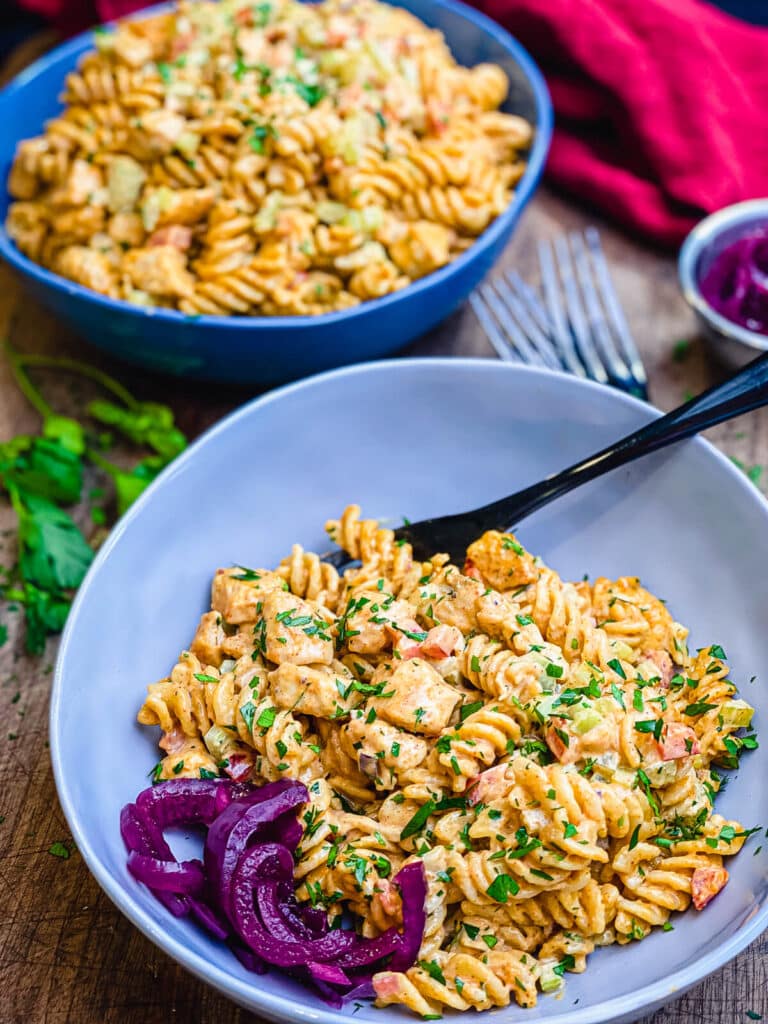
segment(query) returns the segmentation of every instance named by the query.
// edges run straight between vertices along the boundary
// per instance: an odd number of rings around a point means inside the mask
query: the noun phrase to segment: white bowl
[[[219,564],[275,565],[295,541],[324,551],[323,522],[354,500],[371,516],[417,519],[480,505],[514,491],[605,446],[658,415],[651,407],[610,389],[551,372],[484,360],[420,359],[369,364],[336,371],[271,393],[226,418],[173,463],[121,521],[96,559],[71,611],[56,669],[51,712],[51,749],[60,799],[78,847],[101,886],[132,922],[177,961],[242,1005],[271,1020],[333,1022],[349,1017],[327,1008],[310,990],[276,972],[256,978],[190,921],[172,918],[128,873],[117,821],[120,808],[147,785],[147,773],[157,759],[155,732],[134,722],[147,685],[167,673],[207,605],[210,576]],[[696,438],[606,476],[561,499],[521,525],[522,541],[566,577],[637,575],[690,627],[693,646],[720,643],[730,656],[734,676],[757,709],[758,728],[768,709],[764,682],[746,683],[768,664],[768,572],[768,507],[753,485],[707,442]],[[730,959],[763,931],[768,919],[767,857],[748,848],[728,864],[732,876],[726,890],[703,912],[678,916],[672,934],[658,932],[640,943],[596,951],[584,975],[568,977],[564,998],[542,997],[535,1010],[496,1010],[493,1020],[593,1024],[633,1020],[673,998]],[[749,826],[768,822],[768,756],[763,749],[751,753],[717,804],[720,812]],[[381,1024],[414,1019],[399,1009],[375,1010],[366,1004],[353,1019]]]

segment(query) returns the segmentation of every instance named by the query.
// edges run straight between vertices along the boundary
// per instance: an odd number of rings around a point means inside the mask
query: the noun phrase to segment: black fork
[[[448,553],[453,561],[462,563],[467,545],[488,529],[511,530],[522,520],[555,499],[607,472],[729,419],[768,404],[768,354],[758,358],[734,376],[595,454],[538,483],[492,503],[464,513],[432,518],[402,526],[395,531],[396,538],[412,544],[415,558],[422,561],[438,551]],[[341,570],[352,561],[344,551],[335,551],[321,557]]]

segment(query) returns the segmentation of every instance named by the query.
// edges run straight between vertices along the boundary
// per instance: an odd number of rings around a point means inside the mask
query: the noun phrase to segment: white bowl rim
[[[81,826],[77,805],[68,790],[58,739],[64,663],[91,580],[101,569],[129,525],[140,516],[150,497],[197,455],[198,451],[234,424],[251,416],[255,411],[296,392],[323,384],[326,379],[353,378],[385,370],[407,373],[413,368],[451,367],[457,371],[485,367],[488,372],[523,374],[533,378],[566,377],[578,388],[592,391],[596,398],[605,391],[605,385],[546,368],[472,357],[424,357],[418,358],[378,360],[323,372],[272,390],[240,406],[201,435],[157,477],[114,528],[89,569],[70,610],[55,665],[49,719],[50,753],[58,796],[77,847],[91,873],[112,902],[148,938],[191,973],[241,1005],[257,1005],[276,1019],[317,1024],[339,1024],[350,1019],[347,1013],[326,1007],[319,998],[317,1008],[300,1005],[261,986],[271,975],[259,976],[259,986],[248,984],[194,952],[154,924],[139,900],[109,873],[90,844],[87,832]],[[630,993],[559,1015],[554,1024],[608,1024],[647,1007],[667,1002],[673,993],[681,994],[735,957],[768,927],[768,898],[749,921],[716,949],[670,975]],[[761,507],[768,526],[768,501],[734,464],[710,442],[698,435],[686,442],[708,451],[732,477],[745,499]],[[652,414],[651,419],[663,415],[655,406],[613,388],[610,393],[625,406]]]

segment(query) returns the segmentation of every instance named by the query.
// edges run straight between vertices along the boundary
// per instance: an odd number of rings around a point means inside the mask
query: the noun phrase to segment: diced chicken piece
[[[643,659],[651,662],[656,666],[660,680],[659,686],[668,690],[670,682],[675,671],[674,665],[671,657],[668,652],[662,649],[649,651],[644,653]]]
[[[13,198],[21,200],[30,200],[36,197],[41,185],[38,175],[28,168],[23,157],[23,146],[33,142],[37,144],[38,140],[30,140],[20,145],[9,175],[7,184],[8,192]],[[39,146],[44,152],[47,147]]]
[[[469,787],[467,794],[467,802],[471,807],[480,802],[488,803],[504,797],[509,789],[510,783],[507,776],[507,764],[498,764],[479,774]]]
[[[265,57],[269,48],[266,43],[264,32],[260,30],[243,28],[237,34],[237,46],[245,63],[252,66],[265,63]]]
[[[391,245],[389,249],[390,256],[399,269],[412,278],[418,278],[437,269],[449,262],[451,245],[454,236],[451,230],[443,225],[426,221],[417,221],[409,224],[408,231],[404,237]]]
[[[440,623],[455,626],[465,635],[478,627],[476,612],[477,603],[485,591],[483,584],[462,574],[456,568],[448,567],[433,580],[419,589],[418,614],[423,621],[436,617]]]
[[[156,296],[177,297],[189,296],[194,290],[194,279],[187,269],[185,255],[175,248],[168,245],[129,251],[124,258],[124,268],[136,288]]]
[[[393,639],[403,636],[401,630],[405,628],[412,632],[405,623],[410,623],[418,630],[422,629],[413,619],[410,605],[402,601],[393,600],[375,590],[361,592],[355,599],[355,606],[346,619],[346,634],[348,638],[348,646],[351,651],[362,654],[378,654],[392,647]],[[400,631],[395,627],[401,625]]]
[[[191,645],[190,650],[202,663],[218,667],[223,659],[222,644],[226,637],[222,626],[221,617],[217,612],[211,611],[202,616]]]
[[[659,754],[663,761],[675,760],[700,753],[700,747],[696,733],[692,727],[678,722],[670,722],[664,726],[660,741],[656,744]]]
[[[462,697],[460,693],[444,681],[438,672],[427,662],[419,657],[402,662],[392,673],[391,666],[380,666],[373,678],[373,684],[385,683],[382,694],[369,700],[368,705],[376,710],[377,715],[412,732],[437,736],[447,724],[456,705]]]
[[[273,571],[259,569],[254,570],[237,567],[217,569],[212,582],[211,595],[211,607],[220,613],[226,622],[235,625],[255,621],[260,618],[264,597],[275,591],[285,591],[286,587],[285,581]]]
[[[285,591],[273,591],[264,598],[263,615],[266,626],[265,635],[266,657],[277,664],[290,663],[297,665],[322,664],[328,665],[333,661],[334,644],[330,634],[331,624],[324,619],[315,606]]]
[[[58,253],[54,262],[54,269],[62,275],[104,295],[116,296],[116,284],[114,268],[105,254],[84,246],[68,246]]]
[[[192,241],[192,232],[190,228],[182,225],[175,224],[173,225],[168,225],[155,231],[148,240],[149,247],[169,245],[184,252],[190,248]]]
[[[153,48],[149,39],[139,34],[129,24],[121,27],[114,33],[112,40],[113,51],[120,61],[132,68],[137,69],[142,67],[153,58]]]
[[[237,632],[232,635],[225,636],[221,646],[224,654],[229,658],[233,658],[238,660],[245,655],[250,655],[253,651],[255,644],[255,638],[254,631],[255,623],[243,623],[239,627]]]
[[[103,208],[96,206],[89,206],[78,209],[65,209],[51,215],[51,226],[54,231],[62,235],[71,237],[72,241],[87,242],[104,229],[105,212]]]
[[[50,204],[54,206],[83,206],[88,204],[91,196],[102,188],[104,183],[100,169],[81,159],[75,159],[72,164],[69,174],[63,183],[53,190],[49,197]]]
[[[420,647],[423,655],[437,660],[441,660],[463,650],[465,646],[464,636],[456,627],[445,625],[438,625],[428,631],[426,640],[421,643]]]
[[[150,155],[157,157],[170,154],[183,134],[188,128],[184,117],[165,108],[159,108],[142,114],[138,140]]]
[[[134,248],[142,246],[145,238],[145,232],[141,216],[136,213],[118,213],[110,218],[106,231],[115,242]]]
[[[354,676],[337,660],[330,665],[284,663],[268,675],[271,696],[277,706],[300,713],[328,719],[333,719],[360,701],[360,695],[353,688]]]
[[[162,227],[168,225],[194,225],[206,216],[215,202],[216,194],[214,188],[202,188],[198,189],[181,189],[172,193],[159,212],[157,226]]]
[[[695,868],[691,878],[691,890],[694,907],[698,910],[702,910],[723,888],[727,883],[729,876],[728,872],[725,868],[716,866]]]
[[[483,580],[490,586],[500,591],[512,590],[535,581],[538,575],[533,557],[528,553],[511,533],[503,533],[493,530],[485,533],[467,549],[467,558],[473,567],[478,570]]]

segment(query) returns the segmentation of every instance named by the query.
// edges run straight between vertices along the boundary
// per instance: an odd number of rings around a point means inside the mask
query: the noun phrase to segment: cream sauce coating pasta
[[[535,1006],[538,993],[557,991],[565,971],[582,972],[594,947],[641,939],[692,903],[700,911],[728,882],[724,858],[739,851],[749,832],[713,809],[720,776],[754,741],[744,732],[753,711],[737,694],[719,644],[689,653],[686,630],[635,577],[567,583],[509,534],[490,531],[470,546],[462,568],[439,554],[423,564],[388,530],[350,506],[326,530],[360,565],[341,576],[297,544],[276,569],[220,568],[212,581],[212,605],[169,677],[151,685],[138,720],[163,730],[155,778],[227,776],[261,782],[289,777],[303,780],[309,790],[296,866],[298,896],[335,914],[351,911],[368,937],[400,922],[400,895],[391,880],[403,864],[420,857],[428,878],[427,923],[417,964],[404,973],[381,971],[374,979],[379,1005],[402,1003],[421,1015],[508,1005]]]
[[[458,66],[441,36],[406,11],[371,0],[327,0],[313,5],[290,0],[183,0],[172,12],[124,22],[97,37],[97,46],[65,80],[62,114],[47,123],[43,136],[20,142],[7,184],[12,198],[6,227],[20,250],[33,260],[101,294],[142,306],[174,308],[190,315],[309,315],[342,309],[392,292],[452,261],[509,205],[533,131],[523,118],[499,111],[509,85],[498,65]]]

